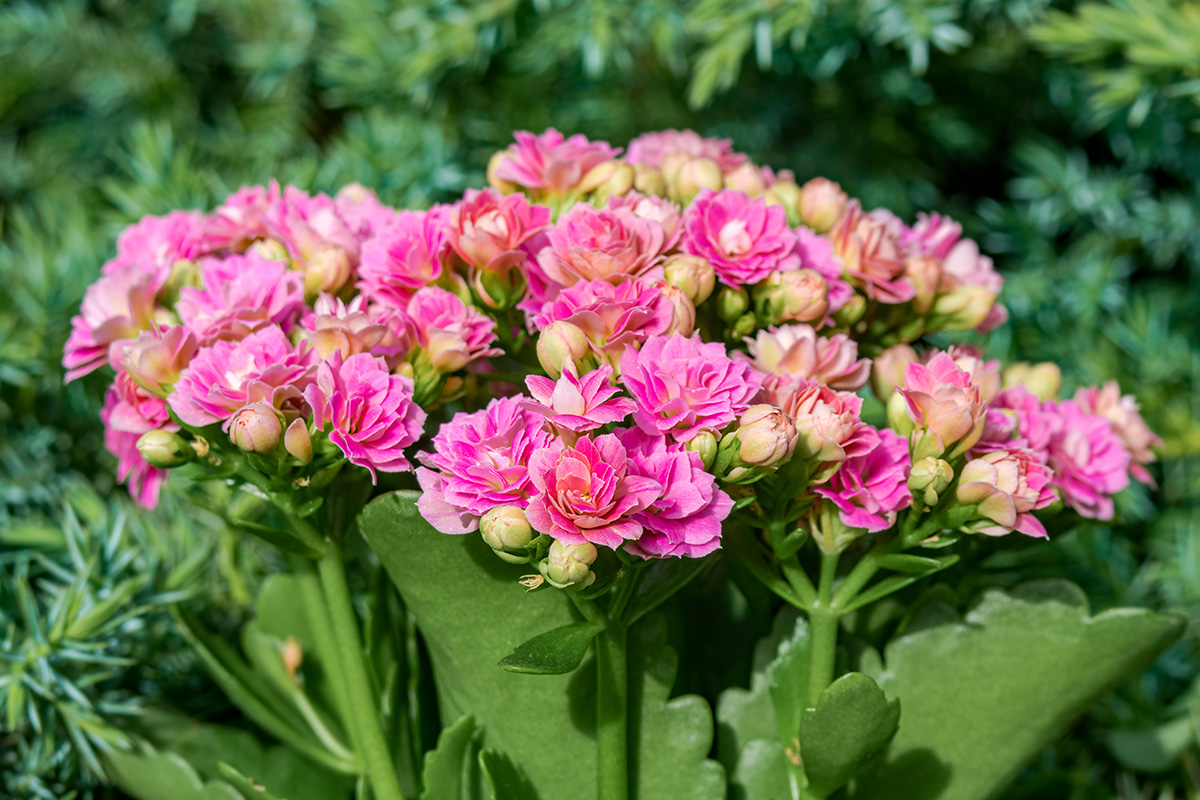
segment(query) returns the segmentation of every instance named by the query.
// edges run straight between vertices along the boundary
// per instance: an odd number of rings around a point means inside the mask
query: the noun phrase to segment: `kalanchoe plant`
[[[272,186],[243,188],[213,212],[177,212],[130,227],[85,300],[64,358],[71,379],[108,364],[118,374],[104,406],[107,441],[136,499],[152,506],[170,469],[188,465],[193,479],[226,479],[274,505],[277,524],[232,519],[292,553],[317,654],[332,683],[333,722],[305,711],[310,740],[249,707],[246,714],[298,748],[328,746],[323,765],[364,778],[377,799],[396,800],[415,778],[390,742],[404,695],[379,702],[386,676],[368,652],[346,578],[343,552],[365,503],[384,486],[421,490],[389,500],[415,504],[428,526],[398,510],[390,515],[437,549],[435,530],[485,544],[496,560],[453,590],[467,596],[498,577],[569,622],[487,656],[511,673],[572,673],[594,649],[595,753],[595,797],[620,800],[647,779],[629,770],[644,742],[645,643],[631,629],[718,557],[804,615],[803,643],[788,656],[794,679],[774,702],[786,794],[816,800],[842,790],[892,742],[903,712],[861,671],[838,677],[841,618],[957,563],[956,541],[973,535],[1041,537],[1076,520],[1112,518],[1114,496],[1133,479],[1147,482],[1157,439],[1114,383],[1060,400],[1053,365],[1002,367],[971,347],[932,348],[922,338],[940,332],[991,330],[1005,320],[1000,275],[953,221],[932,212],[909,225],[883,209],[868,211],[824,177],[798,185],[791,174],[757,166],[726,142],[678,130],[646,134],[622,149],[551,131],[524,133],[490,161],[489,187],[427,211],[393,210],[356,185],[332,197]],[[390,506],[375,503],[363,529],[424,631],[445,708],[475,713],[485,735],[535,787],[547,773],[530,743],[494,739],[508,720],[472,707],[455,685],[453,645],[425,609],[422,579],[376,523]],[[479,624],[504,629],[521,608],[479,608]],[[862,393],[869,382],[887,413],[868,418]],[[482,761],[490,782],[499,774],[487,751]]]

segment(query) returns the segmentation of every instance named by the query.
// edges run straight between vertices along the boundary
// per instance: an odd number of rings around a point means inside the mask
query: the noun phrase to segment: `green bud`
[[[162,469],[174,468],[190,462],[196,457],[196,452],[182,437],[175,433],[163,430],[153,430],[145,433],[138,439],[136,445],[142,457],[153,466]]]
[[[595,574],[589,568],[598,556],[595,546],[590,543],[568,545],[556,540],[550,546],[547,558],[539,565],[539,569],[548,582],[557,588],[579,590],[591,585],[595,580]]]
[[[524,296],[527,285],[527,281],[522,271],[517,268],[510,268],[502,274],[485,269],[474,270],[470,284],[474,295],[482,305],[495,310],[506,310],[516,305]]]
[[[682,254],[678,254],[669,257],[663,264],[665,279],[667,283],[678,288],[697,306],[710,297],[715,287],[715,272],[711,263],[701,257]]]
[[[718,439],[713,431],[705,429],[694,435],[685,445],[686,450],[697,453],[701,458],[704,467],[707,471],[712,467],[718,451]]]
[[[489,510],[480,519],[480,529],[483,539],[493,550],[512,552],[524,550],[535,537],[523,510],[516,506],[501,506]]]
[[[747,312],[736,319],[732,325],[730,331],[733,336],[738,338],[748,336],[759,328],[757,316],[752,312]]]
[[[888,426],[903,437],[909,437],[915,428],[915,424],[909,415],[907,401],[904,395],[898,392],[893,392],[887,401],[887,410]]]
[[[750,306],[750,298],[745,289],[735,289],[731,287],[723,287],[717,295],[716,300],[717,313],[722,320],[729,323],[733,322],[746,313]]]
[[[950,485],[954,478],[954,472],[950,464],[944,460],[933,457],[926,457],[913,463],[908,481],[908,486],[914,497],[930,507],[937,505],[940,497]]]
[[[595,366],[588,337],[581,328],[567,321],[556,321],[546,326],[539,335],[536,350],[539,363],[551,378],[556,380],[561,376],[565,362],[570,361],[577,367],[577,374],[583,374]]]

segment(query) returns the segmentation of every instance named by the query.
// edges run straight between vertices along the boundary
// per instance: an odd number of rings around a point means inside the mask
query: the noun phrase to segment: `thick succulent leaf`
[[[668,699],[678,670],[678,655],[666,643],[666,625],[660,615],[651,615],[631,630],[629,636],[629,685],[630,713],[629,717],[630,771],[633,785],[632,800],[724,800],[726,793],[725,771],[719,762],[707,758],[713,743],[713,715],[706,701],[695,694]]]
[[[852,672],[839,678],[822,692],[814,708],[804,709],[800,731],[800,757],[809,788],[823,797],[844,786],[866,764],[882,752],[896,733],[900,718],[900,706],[898,700],[888,700],[875,681],[863,673]]]
[[[1135,609],[1119,609],[1091,616],[1084,594],[1073,583],[1046,581],[1023,585],[1012,592],[988,591],[964,620],[922,625],[918,618],[910,632],[887,645],[880,685],[888,696],[899,698],[903,708],[900,728],[883,764],[859,777],[850,795],[855,800],[981,800],[996,795],[1046,743],[1059,735],[1080,712],[1098,696],[1144,668],[1182,633],[1184,622],[1178,618]]]
[[[485,800],[540,800],[540,796],[529,780],[507,756],[494,750],[480,751],[479,761],[485,780]]]
[[[510,654],[501,659],[498,665],[506,670],[517,673],[548,675],[566,674],[578,669],[589,650],[593,640],[604,627],[599,623],[583,621],[559,627],[538,635],[520,645]]]
[[[242,795],[227,783],[220,781],[205,783],[191,766],[179,756],[173,753],[142,753],[115,751],[105,755],[105,769],[108,776],[117,787],[136,800],[243,800]]]
[[[595,772],[594,718],[595,676],[592,658],[570,675],[525,675],[503,671],[496,663],[525,641],[548,630],[579,621],[568,599],[555,589],[529,593],[517,581],[528,570],[499,561],[478,535],[453,536],[439,533],[421,518],[415,506],[416,493],[402,492],[380,496],[365,508],[360,529],[388,572],[422,631],[434,669],[442,719],[455,719],[469,712],[483,731],[483,748],[499,749],[519,765],[543,798],[594,798],[594,781],[578,779]]]
[[[441,731],[436,747],[425,755],[423,778],[424,789],[421,795],[422,800],[467,800],[474,796],[471,791],[473,758],[478,730],[475,720],[468,714]]]

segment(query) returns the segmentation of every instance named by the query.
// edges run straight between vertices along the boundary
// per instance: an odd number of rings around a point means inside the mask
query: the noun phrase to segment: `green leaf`
[[[1183,716],[1154,728],[1143,730],[1120,729],[1111,731],[1105,737],[1106,746],[1116,759],[1129,769],[1140,772],[1161,773],[1174,767],[1183,751],[1196,741],[1196,729],[1190,716]]]
[[[775,547],[774,550],[776,557],[780,560],[787,559],[796,554],[808,539],[808,532],[801,527],[788,533]]]
[[[703,559],[684,558],[655,560],[643,568],[638,584],[624,616],[627,624],[631,625],[659,606],[679,591],[710,565],[710,561]]]
[[[595,636],[603,630],[603,625],[596,622],[581,621],[562,626],[538,635],[520,645],[511,653],[499,661],[499,666],[510,672],[543,675],[566,674],[578,669],[588,651]]]
[[[1046,743],[1053,740],[1097,697],[1142,669],[1181,635],[1185,622],[1180,618],[1137,609],[1117,609],[1091,617],[1086,598],[1076,586],[1063,581],[1044,581],[1022,585],[1010,593],[989,590],[964,620],[921,628],[919,617],[910,632],[887,645],[880,687],[903,704],[903,722],[884,763],[860,776],[850,797],[857,800],[979,800],[996,795]]]
[[[896,734],[900,719],[900,703],[894,699],[889,701],[874,680],[861,673],[849,673],[839,678],[822,692],[815,707],[804,710],[800,733],[800,756],[809,787],[818,795],[827,796],[845,784],[867,763],[882,752]]]
[[[453,800],[458,797],[466,800],[469,783],[467,763],[473,754],[473,746],[477,737],[477,727],[473,716],[467,715],[460,718],[452,725],[442,730],[435,748],[425,754],[422,800]]]
[[[594,775],[595,678],[592,658],[570,675],[521,675],[498,668],[497,661],[522,643],[550,628],[579,621],[569,600],[557,589],[528,593],[517,581],[528,570],[499,561],[478,535],[451,536],[436,531],[421,518],[415,506],[416,492],[387,493],[371,502],[363,512],[360,529],[395,584],[422,631],[433,667],[442,719],[454,719],[469,712],[481,727],[483,748],[501,748],[525,773],[544,798],[594,798],[594,780],[580,781],[578,775]]]
[[[255,535],[284,551],[310,558],[316,557],[320,553],[306,544],[294,535],[286,531],[252,521],[240,519],[229,519],[228,523],[232,526],[246,531]]]
[[[105,755],[105,771],[109,778],[123,791],[137,800],[243,800],[242,796],[228,784],[218,781],[204,783],[193,768],[175,753],[155,753],[141,754],[132,752],[114,751]]]
[[[905,573],[922,573],[940,567],[938,559],[908,554],[897,553],[883,556],[877,559],[877,564],[882,568]]]
[[[219,766],[222,776],[239,791],[248,800],[259,798],[263,800],[287,800],[274,794],[263,784],[242,774],[228,764],[222,763]]]
[[[539,795],[528,779],[508,757],[494,750],[480,751],[479,758],[480,766],[484,776],[487,788],[486,800],[539,800]]]
[[[935,559],[927,559],[934,564],[926,570],[912,574],[906,574],[894,575],[884,579],[871,586],[853,599],[844,609],[845,614],[876,602],[904,588],[945,569],[957,563],[960,557],[956,555],[950,555]]]

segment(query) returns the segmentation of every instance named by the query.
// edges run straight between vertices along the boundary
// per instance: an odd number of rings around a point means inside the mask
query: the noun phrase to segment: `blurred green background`
[[[114,463],[103,450],[97,413],[105,379],[98,374],[64,389],[59,361],[71,317],[125,224],[179,207],[210,207],[238,186],[276,178],[316,191],[358,180],[395,205],[424,205],[483,182],[487,158],[518,129],[557,128],[622,145],[641,131],[678,126],[729,137],[758,163],[838,180],[848,192],[910,218],[919,209],[938,209],[959,219],[1004,272],[1012,321],[988,340],[992,356],[1060,362],[1068,389],[1116,376],[1166,442],[1156,491],[1138,487],[1121,498],[1119,522],[995,561],[997,574],[1068,576],[1084,585],[1097,608],[1130,603],[1180,611],[1193,620],[1193,631],[1147,674],[1100,704],[1029,770],[1013,798],[1178,798],[1198,796],[1200,693],[1195,622],[1200,621],[1200,423],[1200,4],[1149,0],[1072,3],[930,0],[480,0],[324,0],[71,1],[0,4],[0,643],[0,677],[27,663],[46,696],[0,684],[0,797],[58,797],[73,789],[91,796],[90,750],[121,735],[111,719],[136,712],[137,700],[200,707],[215,695],[171,624],[163,605],[183,595],[197,597],[218,617],[235,620],[250,597],[245,582],[269,567],[271,555],[242,545],[173,490],[155,515],[133,511],[113,481]],[[42,647],[40,633],[73,592],[123,598],[135,613],[80,632],[106,665]]]

